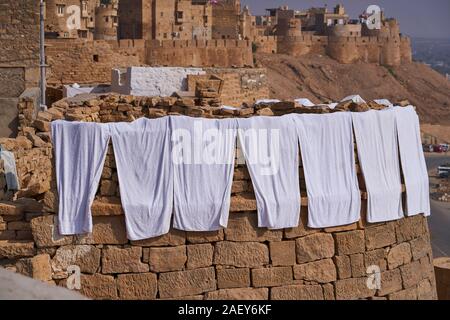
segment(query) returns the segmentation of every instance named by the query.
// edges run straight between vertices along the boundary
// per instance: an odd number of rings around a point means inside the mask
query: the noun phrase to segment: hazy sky
[[[446,38],[450,40],[450,0],[317,0],[241,0],[243,5],[249,5],[253,14],[263,14],[265,8],[274,8],[279,6],[285,4],[294,9],[305,9],[313,6],[318,7],[327,4],[330,9],[338,3],[342,3],[352,18],[356,18],[371,4],[378,5],[384,9],[387,17],[395,17],[399,20],[402,33],[415,37],[442,38]]]

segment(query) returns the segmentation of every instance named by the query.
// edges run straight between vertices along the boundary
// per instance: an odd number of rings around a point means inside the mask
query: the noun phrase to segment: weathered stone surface
[[[392,293],[397,292],[402,290],[402,281],[400,269],[396,269],[394,270],[386,271],[381,273],[381,288],[378,290],[377,295],[380,296],[384,296]]]
[[[326,259],[308,263],[294,266],[294,278],[298,280],[314,281],[320,283],[327,283],[332,282],[337,280],[337,274],[335,265],[331,259]]]
[[[418,238],[411,241],[410,243],[412,254],[413,261],[414,260],[418,260],[424,257],[429,253],[431,252],[431,248],[429,239],[427,236],[423,236]]]
[[[352,273],[352,278],[357,278],[362,277],[366,275],[366,270],[364,262],[364,256],[361,252],[360,254],[354,254],[350,256],[350,261]]]
[[[47,254],[41,254],[35,256],[31,258],[27,258],[18,260],[16,264],[16,272],[29,277],[42,281],[46,282],[51,281],[52,277],[52,272],[50,262],[50,256]]]
[[[368,251],[364,253],[365,267],[367,268],[371,266],[375,265],[379,267],[381,271],[383,271],[387,269],[387,262],[385,258],[386,258],[388,249],[378,249],[376,250]]]
[[[324,232],[331,233],[335,233],[349,231],[356,230],[358,227],[358,223],[353,223],[353,224],[341,226],[335,227],[324,228]]]
[[[185,265],[187,259],[186,252],[186,246],[182,246],[162,248],[157,248],[153,247],[149,249],[149,262],[150,270],[154,272],[159,272],[178,271],[183,269]]]
[[[31,226],[29,222],[23,221],[13,221],[8,223],[8,230],[23,231],[29,231],[31,230]]]
[[[254,287],[268,287],[281,286],[290,284],[293,280],[293,276],[292,267],[274,267],[272,268],[266,268],[252,269],[252,283]]]
[[[196,245],[187,245],[187,257],[188,257],[186,265],[188,269],[192,269],[208,267],[212,265],[213,261],[214,251],[214,247],[210,244],[200,244]]]
[[[324,300],[335,300],[334,288],[333,284],[325,284],[323,285],[322,285],[324,297]]]
[[[406,242],[392,247],[389,252],[387,258],[388,263],[388,267],[389,269],[393,269],[411,262],[412,257],[410,245],[410,244]]]
[[[119,216],[124,214],[123,209],[120,203],[103,202],[99,201],[94,201],[92,206],[91,207],[91,211],[93,216],[115,216],[115,215]]]
[[[124,216],[110,216],[106,217],[93,217],[93,227],[92,238],[94,244],[124,244],[128,243],[126,232]]]
[[[364,231],[360,230],[351,231],[347,232],[337,233],[334,235],[336,240],[336,250],[338,255],[348,255],[357,253],[361,253],[365,251],[364,235]]]
[[[331,234],[313,234],[296,240],[296,247],[297,263],[301,264],[312,261],[333,257],[335,252],[334,240]]]
[[[257,289],[253,288],[237,288],[233,289],[223,289],[206,293],[205,298],[207,300],[268,300],[269,293],[269,289],[265,288],[261,288]]]
[[[296,256],[295,241],[282,241],[278,242],[270,242],[269,244],[270,256],[271,262],[273,266],[291,266],[296,264]]]
[[[70,245],[68,246],[63,246],[58,248],[54,257],[51,262],[53,272],[64,277],[68,277],[67,268],[70,266],[77,265],[82,273],[92,274],[96,273],[100,266],[101,250],[93,246],[87,245]]]
[[[266,245],[255,242],[246,242],[238,243],[225,241],[223,242],[218,242],[215,247],[214,260],[214,264],[219,265],[226,265],[238,267],[259,267],[269,263],[269,251]]]
[[[44,247],[50,247],[67,245],[71,244],[73,240],[73,236],[61,236],[59,233],[57,223],[57,216],[49,215],[51,216],[45,216],[39,217],[32,219],[31,224],[32,231],[34,240],[37,246],[41,248]]]
[[[411,288],[393,293],[388,296],[388,299],[391,300],[417,300],[417,290],[414,286],[413,288]]]
[[[422,278],[420,271],[421,266],[419,261],[415,261],[415,262],[405,265],[400,268],[402,277],[403,283],[404,288],[409,288],[413,286],[417,285]]]
[[[158,282],[159,294],[161,298],[180,297],[199,294],[210,291],[214,291],[216,288],[215,272],[213,267],[208,268],[198,269],[193,270],[174,272],[164,273],[160,274]]]
[[[353,278],[349,279],[339,280],[335,283],[336,297],[337,300],[350,300],[367,298],[375,295],[376,290],[369,289],[366,282],[367,278]]]
[[[396,222],[395,229],[396,232],[398,243],[411,240],[419,237],[426,233],[426,219],[420,215],[416,215],[418,216],[408,217],[400,220]]]
[[[423,278],[428,278],[430,279],[435,278],[433,264],[428,256],[424,256],[426,257],[423,257],[419,260],[420,264],[420,272]]]
[[[151,300],[156,298],[157,290],[157,278],[156,274],[150,273],[141,273],[139,274],[122,274],[118,276],[117,281],[117,286],[120,299],[131,300]]]
[[[147,247],[152,247],[173,246],[177,246],[184,245],[186,241],[186,232],[173,229],[168,234],[158,237],[144,240],[136,241],[131,241],[132,245]]]
[[[15,216],[20,215],[24,213],[24,207],[23,205],[19,203],[9,202],[0,202],[0,216]]]
[[[256,200],[255,200],[254,196],[245,194],[241,194],[237,196],[232,196],[230,202],[230,212],[244,212],[253,211],[257,210]]]
[[[396,241],[396,236],[394,227],[394,223],[387,223],[387,224],[379,226],[368,228],[365,229],[366,240],[366,244],[367,250],[372,250],[388,246],[394,244]]]
[[[280,241],[283,234],[282,230],[278,230],[274,231],[263,228],[258,227],[257,213],[248,213],[236,214],[231,213],[230,216],[227,229],[225,229],[225,239],[229,241]]]
[[[238,268],[234,269],[217,269],[217,284],[219,289],[238,288],[250,287],[250,269],[246,268]]]
[[[418,300],[434,300],[435,298],[433,287],[428,279],[424,279],[418,284],[417,288]]]
[[[32,257],[35,253],[34,243],[26,241],[13,241],[5,240],[0,242],[0,259],[15,259],[25,257]]]
[[[301,220],[298,227],[285,229],[285,232],[284,237],[288,239],[293,239],[317,233],[321,231],[320,229],[313,229],[308,227],[307,213],[307,209],[303,205],[301,208],[300,220]]]
[[[112,276],[108,276],[100,274],[91,275],[87,275],[81,274],[81,288],[80,293],[88,297],[94,299],[103,300],[118,299],[117,288],[115,280]]]
[[[149,266],[141,262],[142,254],[142,248],[136,247],[131,247],[122,249],[118,247],[110,246],[104,248],[102,254],[102,273],[106,274],[125,273],[140,273],[149,271]]]
[[[206,243],[222,241],[224,240],[224,233],[223,229],[218,231],[204,232],[186,232],[186,235],[188,243],[197,244],[202,243]]]
[[[271,299],[274,300],[323,300],[324,297],[321,285],[288,285],[290,286],[276,287],[271,289]]]
[[[351,269],[351,264],[350,257],[345,255],[341,256],[334,256],[333,258],[336,266],[338,278],[343,279],[350,278],[352,270]]]

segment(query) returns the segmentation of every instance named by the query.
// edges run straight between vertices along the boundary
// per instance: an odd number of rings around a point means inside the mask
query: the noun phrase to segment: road
[[[434,258],[444,256],[450,257],[450,203],[442,202],[431,199],[431,216],[429,219],[429,225],[433,250]],[[439,165],[447,163],[450,163],[450,155],[427,154],[426,157],[427,167],[430,173],[430,181],[434,180],[432,176],[436,175],[436,170]]]

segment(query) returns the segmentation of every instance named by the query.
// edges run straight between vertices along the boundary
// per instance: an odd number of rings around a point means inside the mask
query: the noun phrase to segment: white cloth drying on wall
[[[295,99],[295,102],[300,104],[305,107],[312,107],[316,105],[308,99],[306,98],[298,98],[300,99]]]
[[[357,113],[351,113],[356,137],[359,160],[364,177],[368,196],[367,220],[371,223],[389,221],[403,218],[401,180],[395,114],[393,110],[379,111],[372,110],[367,112]]]
[[[373,101],[377,103],[378,104],[383,105],[387,107],[392,107],[395,105],[387,99],[377,99]]]
[[[130,240],[140,240],[159,236],[169,232],[173,206],[173,168],[170,149],[170,126],[169,117],[153,120],[142,118],[131,123],[115,123],[110,125],[118,176],[119,180],[121,201],[125,216],[127,233]]]
[[[404,108],[400,107],[394,109],[396,119],[398,135],[401,164],[406,187],[406,215],[411,216],[423,213],[425,216],[429,216],[431,212],[430,208],[429,189],[429,179],[421,140],[419,119],[417,114],[413,107],[409,106]]]
[[[172,144],[174,168],[174,228],[189,231],[212,231],[227,227],[234,170],[237,128],[237,123],[235,119],[228,119],[224,120],[193,118],[183,116],[171,117],[172,137]]]
[[[59,209],[58,214],[60,235],[70,235],[88,233],[92,232],[92,223],[91,206],[95,196],[101,176],[104,163],[106,157],[110,134],[108,124],[87,123],[60,121],[52,121],[52,135],[55,157],[55,164],[56,176],[59,198]]]
[[[297,227],[299,222],[301,202],[299,180],[299,158],[298,139],[291,115],[277,117],[256,117],[238,120],[239,126],[238,134],[243,153],[249,170],[257,201],[258,221],[259,227],[266,227],[272,229],[277,229]]]
[[[257,100],[255,104],[257,105],[262,104],[272,104],[281,102],[281,100],[275,99],[259,99],[261,100]]]
[[[361,197],[357,179],[352,128],[352,119],[350,113],[335,113],[326,115],[305,114],[297,115],[293,118],[297,128],[308,196],[308,226],[314,228],[321,228],[351,224],[360,219]]]
[[[355,103],[359,104],[366,103],[366,102],[361,96],[357,95],[351,95],[349,96],[348,96],[341,100],[341,102],[347,101],[350,100],[354,102]]]

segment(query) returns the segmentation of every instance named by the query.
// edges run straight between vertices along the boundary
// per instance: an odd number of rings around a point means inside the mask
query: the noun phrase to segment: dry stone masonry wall
[[[171,230],[169,234],[156,238],[133,242],[127,239],[113,151],[109,150],[96,198],[92,207],[94,227],[92,235],[60,237],[56,224],[58,209],[49,130],[51,121],[58,119],[103,122],[131,121],[140,117],[152,118],[182,114],[198,117],[246,117],[262,115],[279,115],[291,112],[331,112],[326,109],[307,109],[292,102],[282,102],[271,106],[263,105],[236,110],[226,110],[208,106],[198,107],[194,99],[158,98],[106,95],[86,100],[61,100],[46,112],[40,112],[34,120],[29,104],[22,104],[20,135],[17,139],[0,139],[0,143],[16,154],[18,170],[23,189],[16,194],[0,193],[3,200],[0,204],[0,266],[55,285],[66,286],[69,280],[68,267],[75,265],[81,270],[81,293],[95,299],[313,299],[321,300],[364,299],[436,299],[436,290],[429,233],[426,217],[417,216],[386,223],[366,224],[364,204],[360,222],[342,227],[322,229],[307,229],[307,198],[302,198],[302,223],[296,228],[281,230],[269,230],[257,227],[256,204],[249,175],[245,166],[237,164],[235,171],[228,228],[217,232],[186,232]],[[379,266],[381,273],[381,289],[368,289],[366,269],[373,265]],[[351,103],[343,103],[336,110],[351,109],[358,111]],[[0,188],[4,189],[5,183],[2,178],[0,165]],[[373,103],[360,108],[378,107]],[[302,175],[301,186],[305,186]]]

